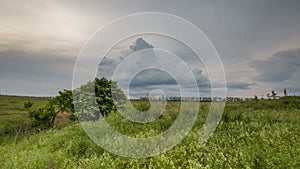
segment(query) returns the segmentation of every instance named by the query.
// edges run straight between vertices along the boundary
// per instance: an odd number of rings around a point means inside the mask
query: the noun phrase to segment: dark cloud
[[[15,50],[10,50],[8,51],[1,51],[0,54],[1,61],[0,64],[0,73],[1,77],[22,76],[30,75],[31,76],[41,76],[49,77],[64,78],[71,73],[76,59],[69,57],[69,58],[64,56],[52,54],[51,52],[47,53],[43,52],[37,53],[33,53]]]
[[[153,47],[154,46],[150,44],[140,37],[135,40],[132,45],[130,45],[128,49],[121,51],[120,52],[120,56],[114,59],[110,57],[104,56],[104,57],[99,64],[97,74],[98,77],[105,77],[109,79],[111,79],[114,72],[117,67],[126,57],[135,52],[147,49],[152,49]]]
[[[145,86],[152,85],[172,85],[177,84],[176,80],[174,79],[168,74],[160,70],[154,69],[148,69],[150,70],[145,70],[136,75],[132,81],[131,82],[131,87]]]
[[[300,49],[289,49],[291,50],[280,51],[273,54],[273,56],[265,60],[256,60],[252,61],[251,66],[256,69],[258,75],[256,78],[257,80],[265,82],[283,82],[291,79],[292,75],[297,72],[298,73],[300,73],[300,67],[298,66],[300,63]]]
[[[184,73],[181,76],[181,69],[177,69],[171,66],[169,71],[174,72],[180,76],[175,77],[181,80],[181,85],[168,73],[158,69],[147,69],[137,73],[132,80],[129,87],[131,96],[136,96],[134,97],[143,96],[148,93],[152,90],[160,88],[164,89],[168,96],[175,96],[176,94],[180,94],[180,86],[187,90],[193,87],[193,79],[185,79]],[[116,59],[113,59],[105,57],[99,66],[99,75],[106,77],[112,77],[112,75],[115,71],[116,67],[129,55],[124,55],[124,53],[130,54],[134,53],[133,49],[143,49],[148,48],[152,49],[152,45],[147,42],[141,38],[138,38],[130,48],[130,52],[121,52],[121,56]],[[198,89],[199,92],[206,95],[209,95],[211,91],[211,83],[208,77],[204,76],[202,69],[194,69],[190,68],[195,79],[197,83]],[[229,80],[226,85],[227,89],[231,89],[248,90],[256,84],[237,80]],[[126,86],[122,86],[124,80],[128,80],[128,77],[132,77],[130,75],[137,72],[128,71],[126,74],[126,69],[124,69],[121,80],[119,79],[120,86],[126,88]],[[150,53],[149,57],[154,58],[149,60],[148,64],[152,64],[163,58],[158,58],[154,53]],[[192,63],[196,60],[200,59],[197,57],[187,57],[182,60],[186,63]],[[213,84],[217,88],[221,88],[225,87],[225,84]],[[137,64],[141,61],[145,61],[140,59],[132,61],[131,64]],[[188,94],[193,95],[195,91],[191,90]],[[186,54],[186,52],[178,51],[177,52],[182,54]],[[169,63],[169,65],[176,65],[176,63]],[[126,66],[130,68],[130,65]]]
[[[59,55],[55,55],[51,53],[42,52],[38,53],[34,52],[27,52],[15,50],[11,50],[7,51],[1,51],[0,54],[1,61],[0,64],[0,93],[20,94],[33,95],[54,95],[58,93],[56,92],[65,88],[69,89],[71,88],[72,80],[73,67],[75,63],[75,59],[71,57],[67,57]]]
[[[300,62],[300,49],[289,49],[291,50],[286,50],[277,52],[272,55],[274,56],[265,60],[257,60],[253,62],[251,64],[253,68],[255,68],[259,75],[255,78],[259,81],[267,83],[272,84],[274,89],[280,91],[285,88],[294,93],[295,93],[299,94],[300,88],[300,66],[299,68]]]
[[[70,1],[34,2],[25,5],[13,0],[11,1],[1,1],[0,44],[0,93],[24,93],[25,88],[30,93],[37,93],[41,83],[45,86],[39,93],[49,93],[54,95],[59,88],[68,87],[77,53],[84,42],[95,30],[112,20],[128,14],[139,12],[154,11],[169,13],[185,18],[200,28],[210,39],[217,49],[226,68],[230,67],[230,72],[237,72],[229,79],[235,82],[228,82],[228,87],[246,90],[253,86],[254,82],[261,82],[280,87],[286,86],[294,90],[300,90],[299,83],[300,79],[299,74],[299,49],[277,52],[270,58],[266,58],[274,50],[288,48],[297,48],[300,43],[300,1],[296,0],[281,1],[277,0],[264,0],[238,1],[234,0],[222,1],[212,1],[208,0],[187,2],[176,0],[171,6],[169,1],[154,0],[153,2],[141,1],[134,1],[130,3],[125,3],[121,0],[105,1]],[[114,66],[121,62],[123,56],[127,56],[134,51],[154,47],[161,47],[155,43],[152,45],[141,40],[138,44],[122,52],[120,58],[105,58],[101,64],[103,68],[99,71],[101,76],[112,75]],[[195,75],[199,88],[204,89],[209,87],[209,81],[203,74],[204,68],[195,66],[193,70],[198,71]],[[192,53],[179,49],[175,46],[172,51],[182,57],[184,61],[191,63],[196,59],[188,56]],[[60,54],[56,53],[59,48],[63,49]],[[119,30],[132,29],[130,26]],[[75,53],[74,57],[70,57],[69,53]],[[41,52],[45,48],[50,50]],[[249,72],[254,68],[256,72]],[[101,43],[97,47],[102,48]],[[35,6],[40,6],[39,10]],[[257,73],[258,75],[252,79]]]
[[[232,89],[239,89],[246,90],[244,89],[248,90],[251,89],[252,86],[256,85],[256,83],[250,83],[238,81],[231,81],[227,82],[227,88]]]
[[[145,49],[153,48],[153,46],[147,42],[142,38],[138,38],[133,44],[134,45],[130,45],[129,49],[130,47],[130,51],[131,50],[135,52],[135,51],[139,51]]]
[[[210,83],[207,77],[203,76],[202,70],[189,67],[189,72],[185,69],[181,67],[185,65],[183,63],[190,64],[192,61],[191,59],[181,60],[178,58],[174,60],[170,54],[163,51],[157,50],[159,51],[153,50],[153,45],[147,42],[142,38],[137,38],[134,42],[129,48],[129,52],[121,52],[121,56],[120,56],[115,59],[105,57],[99,65],[98,74],[99,77],[105,77],[110,79],[115,72],[117,68],[123,70],[116,73],[120,73],[123,75],[117,75],[117,81],[121,88],[126,88],[126,84],[129,79],[133,74],[137,73],[130,82],[130,92],[135,94],[135,96],[140,95],[145,95],[150,89],[154,89],[163,88],[168,96],[178,94],[179,90],[178,86],[190,91],[188,91],[190,95],[195,94],[195,91],[191,91],[193,87],[198,86],[198,90],[202,92],[209,92],[210,87]],[[136,69],[131,69],[133,63],[137,69],[141,69],[142,71],[135,73]],[[161,68],[161,64],[167,64],[162,67],[167,68],[167,72],[159,69],[160,66]],[[143,68],[150,65],[154,68],[143,70]],[[130,59],[130,63],[125,59],[131,54]],[[173,77],[168,72],[173,73]],[[185,55],[185,58],[189,58],[188,56]],[[188,74],[192,74],[193,78]],[[197,83],[195,85],[193,80]],[[195,58],[193,61],[195,64]],[[121,67],[118,67],[120,63]],[[121,61],[125,60],[125,62]]]

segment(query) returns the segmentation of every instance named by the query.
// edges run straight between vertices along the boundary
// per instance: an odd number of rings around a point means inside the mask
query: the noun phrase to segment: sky
[[[60,90],[72,88],[73,73],[78,55],[88,39],[100,28],[111,21],[126,15],[142,12],[160,12],[167,13],[184,18],[199,28],[210,40],[217,51],[224,66],[229,96],[250,97],[265,95],[273,89],[281,96],[285,87],[290,95],[300,95],[300,1],[296,0],[281,1],[277,0],[253,0],[195,1],[158,0],[148,1],[134,0],[126,3],[120,0],[101,1],[47,0],[43,1],[33,0],[27,3],[15,0],[1,0],[0,5],[0,94],[46,96],[55,96]],[[186,50],[174,47],[175,43],[160,43],[159,38],[148,36],[130,37],[121,43],[110,54],[114,61],[124,53],[137,38],[141,38],[156,48],[168,47],[183,60],[192,65],[193,61],[189,62],[189,58],[193,58]],[[199,63],[198,67],[192,70],[196,77],[197,83],[205,89],[206,83],[210,81],[206,75],[204,67]],[[102,43],[97,44],[99,48],[104,47],[106,42],[112,39],[108,33],[106,39],[102,39]],[[144,73],[143,77],[159,73],[149,71]],[[130,86],[134,87],[144,83],[138,80]],[[133,27],[120,28],[120,32],[133,29]],[[148,20],[139,21],[140,25],[147,24]],[[175,28],[164,27],[167,31]],[[169,84],[173,83],[172,79]]]

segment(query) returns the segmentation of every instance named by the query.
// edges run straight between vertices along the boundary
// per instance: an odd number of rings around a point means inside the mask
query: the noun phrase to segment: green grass
[[[172,149],[164,153],[154,157],[138,159],[126,158],[112,154],[107,151],[100,148],[86,135],[79,123],[73,124],[61,129],[54,128],[31,135],[21,135],[17,138],[11,135],[2,138],[0,146],[0,168],[116,168],[224,168],[300,168],[300,118],[299,97],[291,97],[278,100],[266,100],[229,103],[227,104],[221,121],[213,135],[204,145],[198,142],[200,132],[209,108],[209,103],[200,104],[200,112],[192,131],[177,145]],[[178,102],[168,102],[166,110],[159,119],[148,124],[136,124],[123,118],[120,114],[116,113],[109,115],[106,119],[108,123],[121,133],[134,137],[147,137],[155,135],[167,129],[173,122],[176,118],[180,106]]]
[[[32,102],[34,103],[33,107],[38,107],[42,105],[46,102],[47,98],[37,97],[33,97],[13,96],[1,96],[0,94],[0,135],[1,135],[6,132],[10,132],[20,127],[20,125],[27,123],[27,113],[25,109],[24,108],[24,103],[28,101]]]

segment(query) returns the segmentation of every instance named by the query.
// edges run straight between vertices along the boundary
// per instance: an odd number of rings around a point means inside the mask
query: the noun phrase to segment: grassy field
[[[0,135],[2,135],[6,133],[11,132],[15,130],[20,127],[20,125],[28,123],[27,118],[27,113],[25,109],[24,108],[24,103],[28,101],[34,103],[34,107],[38,107],[42,105],[46,102],[47,98],[37,97],[32,97],[12,96],[0,96]]]
[[[198,117],[192,130],[183,141],[167,152],[154,157],[139,159],[126,158],[112,154],[107,151],[100,148],[86,135],[79,123],[73,123],[66,127],[60,129],[54,128],[34,134],[17,136],[17,138],[13,135],[2,136],[0,146],[0,168],[106,168],[208,168],[300,168],[300,97],[288,97],[277,100],[264,100],[227,103],[225,109],[221,122],[212,136],[206,143],[202,144],[198,142],[200,131],[209,110],[209,103],[201,103]],[[155,135],[165,130],[172,125],[177,116],[180,106],[179,102],[168,102],[166,110],[159,119],[148,124],[136,124],[123,118],[120,114],[116,113],[109,115],[106,119],[111,126],[116,130],[124,134],[134,137],[147,137]],[[21,106],[25,100],[34,99],[30,101],[42,104],[46,99],[31,98],[7,97],[9,99],[1,98],[1,122],[12,123],[16,123],[24,117],[24,111]],[[12,109],[7,116],[11,117],[13,120],[2,119],[3,111]]]

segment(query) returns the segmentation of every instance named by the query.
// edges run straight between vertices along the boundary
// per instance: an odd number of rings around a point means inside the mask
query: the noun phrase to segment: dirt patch
[[[67,112],[59,112],[56,117],[55,121],[55,125],[62,126],[69,124],[71,122],[70,119],[71,114]]]

